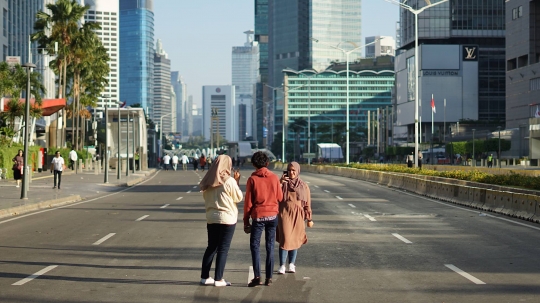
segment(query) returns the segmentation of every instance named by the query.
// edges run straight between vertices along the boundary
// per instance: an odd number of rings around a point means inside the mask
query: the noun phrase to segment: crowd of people
[[[243,221],[244,232],[250,236],[250,249],[254,274],[254,278],[248,283],[247,287],[256,287],[263,284],[261,277],[260,241],[264,231],[265,237],[265,246],[266,252],[264,285],[271,286],[272,282],[274,263],[274,242],[279,243],[279,265],[278,274],[292,273],[296,272],[296,261],[298,248],[307,243],[305,226],[312,227],[311,195],[308,185],[300,179],[300,165],[295,162],[289,164],[287,170],[279,177],[268,169],[269,157],[263,152],[255,152],[251,158],[251,162],[255,170],[247,180],[245,198],[239,188],[240,182],[240,171],[233,169],[232,159],[226,155],[219,155],[199,184],[204,197],[207,223],[208,244],[203,257],[200,281],[201,285],[228,286],[232,284],[224,279],[224,270],[230,246],[238,218],[238,211],[237,204],[244,198]],[[216,257],[214,277],[209,276],[214,257]],[[286,266],[288,258],[288,271]]]

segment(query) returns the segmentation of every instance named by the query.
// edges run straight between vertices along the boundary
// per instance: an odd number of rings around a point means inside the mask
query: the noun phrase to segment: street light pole
[[[30,173],[28,167],[28,152],[29,130],[28,126],[30,114],[30,98],[31,92],[30,77],[32,72],[32,68],[36,68],[36,65],[31,63],[26,63],[21,66],[27,69],[27,82],[25,104],[25,114],[24,119],[25,123],[24,134],[24,142],[23,165],[23,179],[21,191],[21,199],[28,199],[27,193],[29,188],[29,175]]]
[[[108,109],[109,105],[107,101],[105,104],[105,145],[103,157],[104,157],[104,183],[108,183],[109,182],[108,178],[109,160],[109,150],[108,121]]]
[[[475,130],[477,129],[472,129],[473,135],[473,147],[472,162],[472,166],[474,167],[476,163],[474,162],[476,162],[475,157]]]
[[[121,119],[120,106],[118,106],[118,127],[117,138],[118,142],[117,155],[117,160],[118,158],[117,165],[117,179],[119,180],[121,177],[121,132]]]
[[[419,68],[418,59],[419,55],[418,46],[418,15],[428,8],[441,4],[449,0],[443,0],[439,2],[431,4],[430,0],[425,0],[427,6],[418,9],[414,9],[410,6],[396,0],[385,0],[385,1],[399,6],[404,9],[406,9],[410,12],[415,15],[415,49],[414,53],[415,61],[415,118],[415,159],[418,159],[419,135],[419,82]],[[415,167],[418,167],[418,161],[414,161]]]
[[[499,168],[501,168],[501,160],[500,162],[501,154],[501,138],[500,136],[501,126],[499,126],[497,127],[498,131],[498,155],[497,159]]]

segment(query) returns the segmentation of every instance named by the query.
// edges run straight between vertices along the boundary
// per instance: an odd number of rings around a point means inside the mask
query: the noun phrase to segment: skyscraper
[[[269,82],[271,87],[278,88],[283,84],[283,70],[287,68],[297,70],[305,70],[309,69],[324,70],[333,62],[345,62],[346,58],[344,53],[329,46],[329,45],[338,46],[344,49],[352,49],[361,44],[361,0],[268,0],[268,27],[269,43],[268,50]],[[283,118],[283,98],[279,97],[278,90],[274,89],[274,96],[265,96],[264,100],[270,100],[273,104],[269,119],[271,125],[268,132],[268,145],[272,144],[274,133],[281,132]],[[350,54],[349,59],[355,61],[361,57],[361,50]],[[316,39],[322,43],[315,43],[311,38]]]
[[[122,89],[120,93],[120,100],[127,102],[128,105],[139,104],[146,110],[148,109],[148,113],[150,117],[154,117],[153,110],[153,81],[154,43],[154,23],[153,0],[120,0],[120,86]]]
[[[85,22],[97,22],[102,28],[96,32],[103,45],[107,50],[110,59],[109,61],[110,73],[108,77],[109,82],[102,95],[98,100],[98,108],[104,108],[106,103],[111,107],[117,107],[120,99],[119,70],[119,21],[119,4],[117,0],[84,0],[83,5],[89,5],[90,7],[85,16]]]
[[[254,109],[263,108],[263,104],[265,85],[268,81],[269,72],[268,71],[268,30],[269,26],[268,17],[268,0],[255,0],[254,10],[255,8],[255,34],[254,39],[259,45],[259,68],[260,80],[257,82],[255,90],[255,96]],[[259,141],[259,145],[263,147],[263,119],[264,115],[263,110],[259,110],[252,113],[255,120],[253,124],[252,139]]]
[[[396,44],[394,38],[390,36],[371,36],[365,38],[365,51],[366,49],[365,56],[367,58],[373,58],[386,55],[395,56],[395,46]]]
[[[163,121],[162,129],[164,135],[174,131],[173,127],[173,123],[176,123],[176,111],[173,111],[173,106],[171,98],[171,80],[170,61],[167,54],[163,49],[161,40],[157,39],[156,48],[154,56],[154,75],[153,79],[154,83],[154,93],[153,116],[150,118],[155,121]],[[166,114],[170,114],[169,115],[165,117]]]
[[[255,103],[255,86],[259,78],[259,64],[258,60],[259,54],[258,43],[253,40],[253,31],[245,31],[247,40],[244,46],[233,47],[232,52],[232,85],[235,87],[237,106],[244,105],[244,110],[241,111],[237,110],[236,113],[240,115],[239,120],[240,122],[238,139],[243,140],[247,137],[252,137],[252,120]]]
[[[171,74],[171,84],[173,88],[176,95],[176,131],[181,132],[183,136],[187,136],[187,133],[185,133],[185,128],[184,124],[185,118],[185,104],[187,101],[187,86],[183,79],[178,71],[172,71]]]

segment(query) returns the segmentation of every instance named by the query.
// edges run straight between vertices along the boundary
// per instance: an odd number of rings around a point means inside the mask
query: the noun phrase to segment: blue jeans
[[[225,224],[207,224],[208,244],[202,262],[201,279],[206,279],[211,276],[209,275],[214,256],[217,254],[214,279],[217,281],[222,280],[229,249],[234,233],[236,224],[229,225]]]
[[[280,247],[279,250],[279,258],[280,266],[284,265],[286,263],[287,255],[289,259],[289,263],[295,264],[295,262],[297,255],[297,249],[293,250],[288,250],[290,251],[285,250]]]
[[[266,274],[266,278],[272,278],[273,273],[274,261],[274,245],[276,234],[276,230],[278,221],[277,216],[275,220],[261,222],[253,221],[251,226],[250,243],[250,248],[251,252],[254,275],[254,277],[261,277],[260,262],[260,255],[259,251],[260,245],[260,240],[262,235],[263,229],[265,233],[266,249],[266,264],[265,270]]]

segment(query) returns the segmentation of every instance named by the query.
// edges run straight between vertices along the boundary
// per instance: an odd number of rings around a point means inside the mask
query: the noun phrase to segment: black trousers
[[[57,184],[59,189],[61,185],[61,181],[62,171],[54,170],[54,185],[56,188]]]

